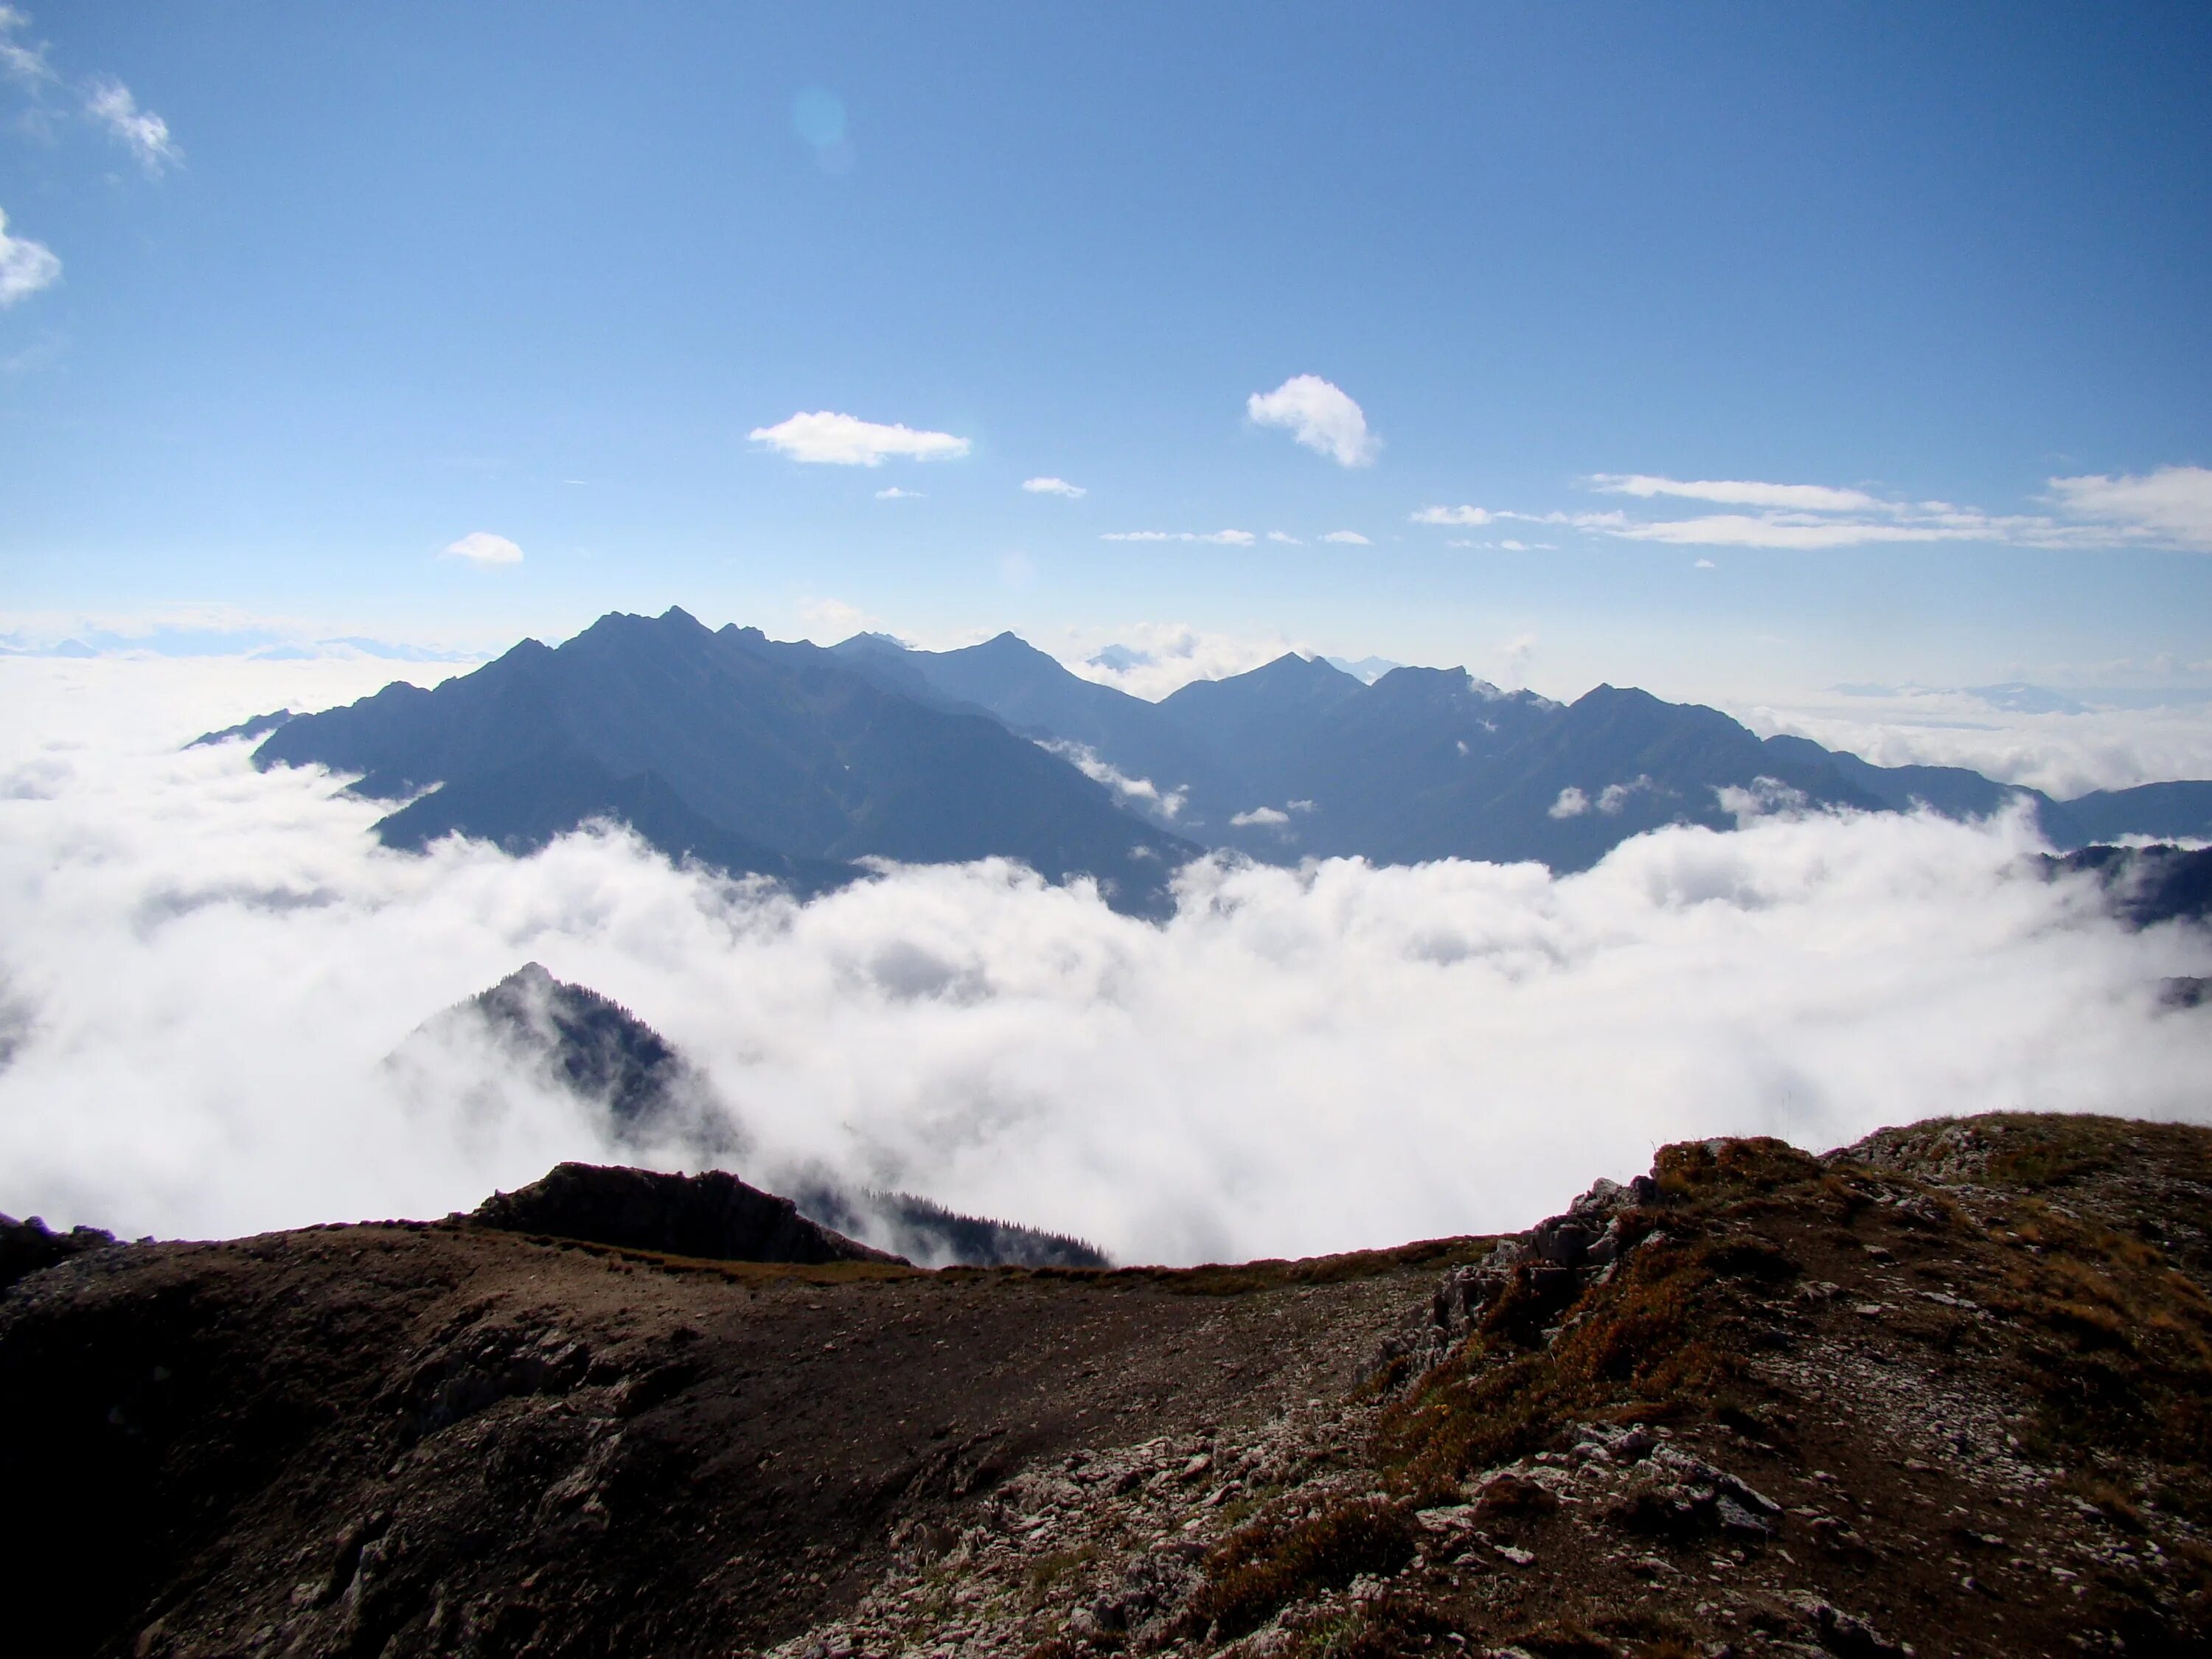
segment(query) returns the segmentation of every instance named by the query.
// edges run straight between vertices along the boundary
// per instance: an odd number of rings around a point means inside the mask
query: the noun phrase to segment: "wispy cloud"
[[[141,109],[129,88],[118,80],[100,76],[88,84],[84,105],[88,113],[106,128],[110,134],[130,149],[149,173],[159,175],[167,166],[182,164],[183,152],[174,142],[165,119],[152,111]]]
[[[62,269],[61,260],[46,246],[31,240],[9,235],[5,211],[0,211],[0,308],[7,307],[58,281]]]
[[[1106,532],[1100,539],[1113,542],[1153,543],[1197,543],[1244,546],[1253,545],[1257,539],[1253,532],[1238,529],[1226,529],[1212,532],[1145,531]]]
[[[1054,477],[1036,477],[1024,480],[1019,488],[1030,493],[1052,495],[1073,500],[1081,498],[1088,493],[1085,489]]]
[[[1109,787],[1121,804],[1153,812],[1162,819],[1173,821],[1188,800],[1188,786],[1164,792],[1150,778],[1131,777],[1099,757],[1090,745],[1064,739],[1036,739],[1038,746],[1069,762],[1089,778]]]
[[[1335,385],[1318,376],[1305,374],[1291,377],[1271,392],[1251,394],[1247,404],[1248,416],[1257,425],[1289,430],[1297,442],[1349,468],[1372,465],[1382,443],[1370,429],[1360,405]]]
[[[1647,475],[1595,474],[1587,481],[1595,490],[1647,499],[1664,495],[1728,505],[1813,512],[1866,511],[1888,508],[1891,505],[1858,490],[1808,484],[1790,484],[1743,481],[1680,481]]]
[[[1357,532],[1347,530],[1340,530],[1326,533],[1322,538],[1326,543],[1356,545],[1370,545],[1370,538]]]
[[[1271,543],[1289,545],[1304,545],[1303,539],[1278,530],[1267,532],[1266,539]]]
[[[796,414],[776,425],[752,429],[748,437],[801,463],[878,466],[887,458],[927,459],[958,459],[969,453],[970,441],[951,434],[911,428],[904,425],[870,422],[846,414],[824,410]]]
[[[2168,465],[2143,476],[2090,475],[2049,479],[2049,485],[2063,511],[2131,535],[2164,540],[2194,550],[2212,550],[2212,469]]]
[[[499,566],[518,564],[524,560],[523,550],[510,538],[488,532],[479,531],[465,535],[443,549],[445,555],[483,566]]]
[[[925,497],[924,492],[907,489],[895,485],[874,491],[875,498],[880,500],[920,499]]]
[[[1881,544],[1971,543],[2085,550],[2128,546],[2212,551],[2212,469],[2167,465],[2144,475],[2093,475],[2049,479],[2051,514],[1995,514],[1946,501],[1884,498],[1857,489],[1752,481],[1680,481],[1642,474],[1596,474],[1585,480],[1595,490],[1645,500],[1665,497],[1750,508],[1680,518],[1647,518],[1620,510],[1532,513],[1470,506],[1423,507],[1411,514],[1413,522],[1435,526],[1475,526],[1511,521],[1559,526],[1617,539],[1679,546],[1812,550]]]
[[[43,43],[30,44],[19,38],[31,21],[26,14],[13,6],[0,4],[0,73],[20,82],[34,86],[56,81],[58,77],[47,61]]]

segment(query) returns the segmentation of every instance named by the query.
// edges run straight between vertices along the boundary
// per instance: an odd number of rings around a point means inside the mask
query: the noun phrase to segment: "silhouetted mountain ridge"
[[[884,690],[813,647],[775,647],[754,630],[709,630],[674,608],[658,618],[611,614],[556,649],[527,640],[486,666],[427,690],[401,683],[345,708],[298,717],[275,731],[255,753],[256,765],[317,763],[362,775],[354,788],[376,799],[411,800],[377,826],[387,843],[411,848],[455,831],[524,852],[593,818],[620,819],[666,853],[816,890],[853,877],[852,860],[872,857],[920,863],[1015,858],[1054,880],[1092,874],[1121,908],[1163,908],[1167,875],[1198,849],[1121,812],[1102,787],[979,712],[961,712]]]
[[[1569,704],[1488,684],[1461,668],[1396,667],[1370,684],[1322,660],[1289,653],[1246,674],[1189,684],[1155,704],[1084,678],[1009,632],[958,651],[922,652],[872,633],[826,648],[732,625],[712,633],[680,609],[654,618],[611,614],[557,648],[527,640],[490,665],[429,690],[398,684],[349,707],[295,718],[268,733],[255,763],[319,763],[359,775],[358,793],[401,803],[377,828],[388,844],[418,848],[449,833],[485,838],[520,854],[591,820],[622,822],[668,855],[816,894],[854,879],[872,856],[918,864],[1008,856],[1055,880],[1094,874],[1118,908],[1162,915],[1174,868],[1207,847],[1279,862],[1334,855],[1399,864],[1455,857],[1585,869],[1632,836],[1675,823],[1732,829],[1745,813],[1781,806],[1985,815],[2024,801],[2060,848],[2132,836],[2212,836],[2212,782],[2168,782],[2062,800],[1956,767],[1881,767],[1794,735],[1761,738],[1722,711],[1602,684]]]

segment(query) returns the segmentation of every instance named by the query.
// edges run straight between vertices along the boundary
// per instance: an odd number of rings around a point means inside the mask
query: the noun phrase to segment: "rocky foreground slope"
[[[1073,1659],[1115,1651],[1277,1656],[2186,1653],[2212,1642],[2212,1131],[2094,1119],[1999,1117],[1917,1125],[1819,1159],[1763,1139],[1668,1147],[1648,1179],[1599,1187],[1531,1234],[1297,1262],[1170,1271],[916,1270],[870,1260],[810,1267],[709,1263],[445,1223],[332,1227],[222,1243],[96,1247],[23,1277],[0,1304],[0,1584],[16,1650],[55,1655],[964,1655]]]

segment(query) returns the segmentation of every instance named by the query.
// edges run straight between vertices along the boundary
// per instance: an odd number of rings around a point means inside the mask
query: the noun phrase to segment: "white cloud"
[[[13,6],[0,4],[0,71],[15,80],[33,86],[56,81],[57,76],[46,60],[43,45],[27,45],[15,36],[29,26],[29,16]]]
[[[1965,543],[2090,550],[2136,546],[2212,550],[2212,469],[2165,465],[2148,474],[2051,478],[2052,498],[2067,516],[1993,514],[1941,501],[1885,500],[1856,489],[1743,481],[1683,482],[1646,475],[1596,474],[1587,481],[1594,489],[1648,499],[1664,495],[1756,509],[1669,520],[1634,519],[1622,511],[1529,514],[1507,510],[1431,507],[1413,514],[1416,523],[1474,524],[1505,520],[1560,526],[1614,538],[1668,545],[1817,550],[1866,545]]]
[[[1965,690],[1899,688],[1878,694],[1798,698],[1785,704],[1738,704],[1727,709],[1761,736],[1786,732],[1859,755],[1877,765],[1964,766],[2000,781],[2039,787],[2063,799],[2096,789],[2120,788],[2172,779],[2212,778],[2212,702],[2188,698],[2154,708],[2102,702],[2094,693],[2078,693],[2087,702],[2075,712],[2002,707]]]
[[[924,493],[908,489],[895,485],[874,491],[875,498],[880,500],[920,499],[926,498]]]
[[[182,164],[183,151],[174,143],[165,119],[151,111],[140,109],[129,88],[118,80],[104,77],[93,81],[87,88],[85,111],[106,128],[112,136],[129,148],[149,172],[159,175],[167,166]]]
[[[516,543],[507,538],[487,532],[478,531],[465,535],[444,548],[444,554],[481,565],[509,565],[522,562],[524,552]]]
[[[970,450],[969,440],[944,433],[914,429],[901,424],[879,424],[825,410],[797,414],[774,426],[754,428],[748,436],[800,463],[878,466],[887,458],[907,458],[927,460],[964,457]]]
[[[1370,432],[1359,404],[1331,382],[1313,374],[1293,376],[1271,392],[1252,394],[1247,400],[1248,416],[1256,424],[1290,430],[1297,442],[1350,468],[1370,465],[1378,455],[1382,441]]]
[[[0,211],[0,308],[7,307],[57,282],[61,276],[62,262],[48,247],[36,241],[8,234],[5,211]]]
[[[1290,823],[1290,816],[1285,811],[1267,806],[1261,806],[1232,815],[1231,821],[1232,827],[1279,827]]]
[[[999,864],[900,871],[805,907],[669,867],[622,835],[576,835],[528,860],[453,844],[422,859],[383,853],[364,834],[375,812],[313,771],[253,774],[241,749],[176,750],[192,732],[302,698],[297,677],[185,684],[175,664],[61,664],[0,660],[0,774],[51,759],[34,794],[0,799],[0,975],[32,1023],[0,1083],[0,1209],[142,1232],[206,1237],[360,1215],[438,1215],[535,1177],[557,1158],[636,1158],[566,1101],[515,1079],[489,1104],[470,1087],[487,1062],[452,1055],[453,1088],[405,1091],[380,1063],[422,1019],[535,959],[637,1010],[702,1066],[757,1146],[744,1173],[769,1184],[799,1163],[1094,1237],[1126,1261],[1241,1260],[1525,1225],[1589,1182],[1646,1169],[1655,1141],[1760,1132],[1821,1148],[1921,1114],[2075,1109],[2204,1122],[2202,1022],[2157,1010],[2157,980],[2212,969],[2203,938],[2172,927],[2129,935],[2104,917],[2086,884],[2039,880],[2018,823],[1969,826],[1908,817],[1761,816],[1740,834],[1674,829],[1633,840],[1589,873],[1556,880],[1534,866],[1202,865],[1187,872],[1177,915],[1154,927]],[[678,1168],[698,1154],[672,1143],[642,1156]]]
[[[835,597],[804,600],[797,606],[799,616],[808,626],[809,635],[820,642],[835,643],[860,632],[882,631],[880,619],[858,607]]]
[[[1325,543],[1366,546],[1371,544],[1369,538],[1355,531],[1340,530],[1326,533],[1322,538]]]
[[[1273,544],[1291,545],[1304,545],[1303,539],[1279,531],[1269,531],[1267,535],[1267,540]]]
[[[1534,632],[1522,632],[1504,641],[1499,648],[1504,665],[1504,677],[1507,684],[1516,685],[1525,684],[1528,670],[1538,644],[1538,637]]]
[[[1038,745],[1074,765],[1085,775],[1112,790],[1121,805],[1133,805],[1171,823],[1178,816],[1187,799],[1188,787],[1163,791],[1150,779],[1128,776],[1102,758],[1090,745],[1066,740],[1038,739]]]
[[[1679,545],[1741,547],[1783,550],[1819,550],[1869,544],[2003,539],[1990,520],[1971,523],[1904,523],[1851,519],[1829,519],[1780,513],[1754,515],[1717,514],[1684,520],[1626,522],[1613,515],[1579,515],[1572,522],[1624,539]]]
[[[1221,678],[1250,671],[1303,646],[1279,635],[1255,636],[1234,635],[1199,629],[1184,623],[1142,622],[1114,625],[1109,629],[1068,629],[1054,654],[1075,674],[1147,700],[1157,700],[1195,680]]]
[[[1565,819],[1583,816],[1590,810],[1590,801],[1585,792],[1577,787],[1571,786],[1564,787],[1547,813],[1553,819]]]
[[[1257,539],[1252,532],[1237,529],[1226,529],[1212,532],[1141,531],[1103,533],[1100,539],[1111,542],[1207,544],[1243,546],[1253,545]]]
[[[1835,512],[1889,509],[1893,507],[1860,490],[1808,484],[1786,484],[1746,481],[1712,481],[1685,482],[1647,475],[1595,474],[1588,480],[1592,488],[1604,493],[1623,494],[1646,499],[1663,495],[1722,504],[1807,512]]]
[[[1037,477],[1024,480],[1020,487],[1024,491],[1038,494],[1048,494],[1069,499],[1079,499],[1088,494],[1086,489],[1061,479],[1051,477]]]
[[[1711,559],[1701,557],[1693,562],[1692,568],[1705,570],[1710,570],[1717,568],[1715,562]]]
[[[1598,811],[1606,816],[1620,816],[1634,795],[1651,791],[1655,787],[1654,781],[1647,775],[1641,775],[1628,782],[1618,782],[1606,786],[1601,791],[1595,804]]]
[[[2124,534],[2149,536],[2195,550],[2212,550],[2212,469],[2168,465],[2145,475],[2094,475],[2050,478],[2049,483],[2064,512],[2105,524]]]

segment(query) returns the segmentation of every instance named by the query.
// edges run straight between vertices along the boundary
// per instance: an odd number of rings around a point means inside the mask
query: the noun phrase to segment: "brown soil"
[[[1473,1318],[1431,1312],[1438,1278],[1490,1255],[1470,1239],[1304,1263],[1115,1273],[710,1264],[438,1223],[332,1227],[217,1244],[116,1246],[30,1274],[0,1302],[0,1577],[12,1647],[46,1655],[652,1655],[785,1650],[785,1658],[1170,1650],[1318,1659],[1395,1653],[1990,1655],[2211,1651],[2212,1133],[2103,1120],[1996,1118],[1893,1132],[1822,1162],[1765,1141],[1668,1149],[1656,1189],[1616,1210],[1620,1258],[1602,1274],[1514,1267]]]

